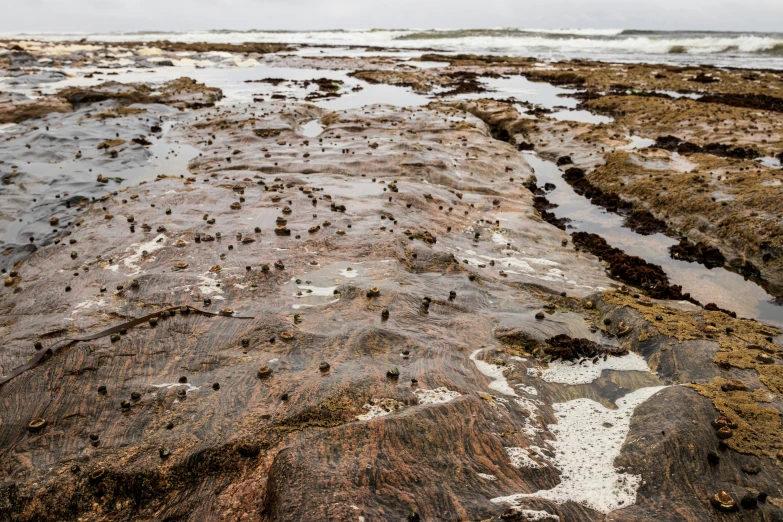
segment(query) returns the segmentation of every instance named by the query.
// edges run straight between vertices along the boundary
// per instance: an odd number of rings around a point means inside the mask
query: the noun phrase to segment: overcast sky
[[[346,28],[487,28],[498,27],[565,28],[703,29],[751,31],[783,31],[783,0],[420,0],[0,0],[0,32],[69,31],[101,32],[106,31],[236,29],[284,29],[288,30]]]

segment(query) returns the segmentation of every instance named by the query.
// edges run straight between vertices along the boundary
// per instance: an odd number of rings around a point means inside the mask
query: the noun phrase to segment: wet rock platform
[[[228,104],[209,86],[183,79],[170,87],[114,87],[115,96],[83,95],[78,103],[48,114],[20,122],[5,146],[20,175],[44,185],[49,171],[25,166],[24,160],[68,167],[81,177],[67,189],[75,204],[56,206],[66,189],[32,194],[24,183],[10,185],[19,210],[46,206],[33,246],[8,254],[0,298],[0,520],[352,520],[501,521],[780,520],[783,515],[783,440],[780,428],[783,338],[776,328],[690,303],[650,298],[650,291],[613,280],[598,257],[574,247],[571,235],[548,222],[535,201],[535,174],[508,133],[475,108],[446,99],[407,109],[380,104],[340,110],[279,98]],[[133,171],[132,184],[101,180],[122,176]],[[73,147],[74,132],[91,146]],[[130,99],[115,92],[145,94]]]

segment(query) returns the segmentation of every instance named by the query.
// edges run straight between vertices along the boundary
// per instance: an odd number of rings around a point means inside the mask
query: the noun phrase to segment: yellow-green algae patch
[[[654,336],[655,332],[681,341],[696,340],[710,340],[720,347],[712,361],[723,368],[734,367],[756,371],[764,387],[752,390],[737,382],[718,377],[707,383],[701,384],[692,383],[687,385],[703,396],[710,398],[718,411],[732,420],[737,426],[731,438],[725,440],[728,447],[742,453],[774,457],[783,449],[783,429],[780,411],[758,404],[769,402],[783,391],[783,367],[770,363],[770,358],[779,358],[782,349],[768,340],[780,334],[779,330],[751,320],[733,318],[721,312],[705,311],[685,311],[655,303],[647,306],[627,294],[611,291],[603,292],[603,301],[611,306],[632,308],[641,314],[648,322],[646,338]]]

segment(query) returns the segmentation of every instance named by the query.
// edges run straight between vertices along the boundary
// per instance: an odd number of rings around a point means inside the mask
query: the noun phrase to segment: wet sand
[[[637,179],[692,163],[740,173],[760,186],[734,194],[733,217],[752,227],[777,211],[767,181],[777,176],[774,164],[690,149],[648,148],[665,122],[656,111],[680,111],[668,98],[619,94],[612,78],[622,74],[640,89],[681,89],[695,83],[717,95],[772,95],[770,90],[738,89],[728,71],[718,82],[688,82],[701,71],[670,71],[656,80],[649,66],[608,66],[573,62],[543,66],[523,59],[423,56],[418,68],[406,58],[303,56],[286,47],[246,48],[6,43],[0,58],[2,180],[2,347],[0,357],[0,520],[616,520],[776,520],[783,516],[781,411],[783,338],[779,329],[777,240],[772,232],[764,249],[752,234],[693,233],[691,204],[646,198],[616,161],[638,164]],[[711,243],[727,261],[710,269],[666,257],[675,235]],[[576,232],[596,233],[637,260],[618,272],[575,243]],[[662,289],[634,283],[641,262],[672,288],[700,281],[691,301],[650,298]],[[763,109],[765,139],[749,134],[728,147],[752,147],[768,158],[779,144],[776,110]],[[674,119],[664,131],[706,148],[698,133]],[[634,99],[643,105],[619,112],[599,104]],[[732,262],[739,248],[758,273]],[[641,235],[642,229],[660,221],[666,234]],[[586,199],[579,188],[617,196]],[[703,102],[689,100],[695,119]],[[572,166],[583,174],[563,179]]]

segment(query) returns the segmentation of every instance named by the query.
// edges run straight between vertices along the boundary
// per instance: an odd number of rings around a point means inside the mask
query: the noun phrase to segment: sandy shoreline
[[[740,516],[775,520],[783,514],[781,412],[783,335],[752,308],[761,299],[766,315],[783,309],[769,301],[783,294],[783,170],[775,159],[783,150],[783,77],[777,72],[425,54],[414,60],[389,56],[303,56],[287,45],[39,43],[0,41],[0,157],[2,249],[0,398],[0,520],[616,520],[722,520]],[[577,194],[570,201],[604,209],[624,221],[604,235],[616,241],[647,237],[676,244],[663,267],[601,244],[584,229],[589,218],[550,202],[567,189]],[[705,271],[738,279],[695,299],[676,270],[683,258],[693,262],[685,277]],[[551,168],[562,182],[546,183],[543,168]]]

